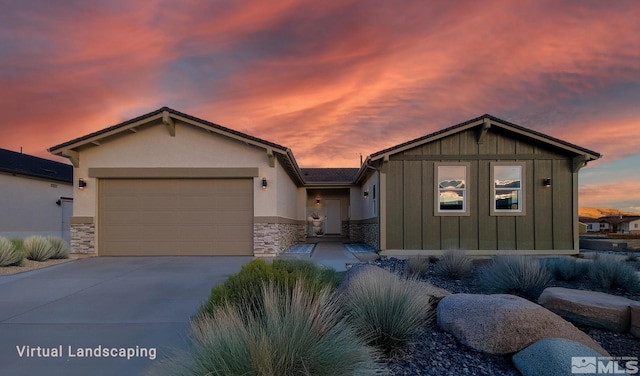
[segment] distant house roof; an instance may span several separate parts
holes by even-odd
[[[68,183],[73,183],[73,167],[70,165],[29,155],[4,149],[0,149],[0,172],[41,178]]]
[[[640,219],[640,216],[628,215],[622,215],[620,216],[613,215],[609,216],[605,216],[598,219],[602,221],[609,223],[613,223],[617,224],[622,223],[627,223],[635,221]]]
[[[353,183],[360,168],[301,168],[305,181],[311,183],[319,182],[332,183]]]

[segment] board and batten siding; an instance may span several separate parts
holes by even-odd
[[[471,129],[391,155],[385,169],[387,176],[386,204],[387,214],[386,249],[409,250],[441,250],[456,249],[486,251],[534,250],[572,250],[574,246],[573,213],[574,209],[573,187],[577,174],[572,172],[572,157],[562,155],[540,145],[520,139],[503,131],[490,130],[485,136],[482,143],[478,143],[476,130]],[[436,183],[434,173],[436,163],[464,162],[470,165],[467,180],[467,203],[469,215],[459,216],[435,216],[434,212]],[[491,215],[493,200],[491,173],[491,162],[514,162],[524,164],[524,215]],[[552,178],[552,186],[547,188],[542,185],[545,178]]]

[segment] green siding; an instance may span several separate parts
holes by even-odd
[[[404,161],[403,185],[404,209],[403,213],[404,231],[404,249],[421,249],[422,243],[422,227],[421,223],[422,219],[423,202],[425,198],[422,191],[422,170],[420,161]]]
[[[403,193],[403,170],[402,162],[394,161],[390,161],[388,170],[387,185],[387,247],[393,249],[404,249],[403,238],[403,210],[404,206]]]
[[[477,141],[478,133],[476,129],[466,130],[390,156],[387,171],[387,249],[408,249],[445,250],[455,248],[470,250],[532,250],[573,249],[573,175],[570,156],[562,156],[544,144],[534,143],[513,134],[501,133],[491,128],[479,145]],[[470,166],[467,187],[467,201],[469,216],[435,216],[435,178],[434,165],[438,162],[468,162]],[[491,208],[493,204],[490,162],[514,162],[524,164],[524,183],[525,215],[513,216],[491,216]],[[541,181],[548,177],[552,177],[552,188],[544,188]]]
[[[555,160],[553,166],[552,186],[554,199],[553,204],[553,237],[554,249],[569,249],[573,248],[573,220],[572,209],[573,205],[571,193],[573,189],[571,166],[570,161]]]
[[[422,249],[428,249],[433,250],[442,249],[441,244],[441,228],[440,217],[434,216],[435,204],[435,185],[433,184],[434,180],[434,162],[430,161],[424,161],[422,164],[422,186],[425,197],[423,201],[424,209],[422,213],[422,228],[423,238]]]
[[[543,187],[541,183],[543,179],[552,176],[552,166],[553,164],[551,160],[536,160],[534,163],[534,197],[535,203],[534,207],[535,245],[535,249],[542,250],[553,248],[553,197],[551,189]]]

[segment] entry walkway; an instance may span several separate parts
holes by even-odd
[[[332,268],[337,271],[346,271],[346,264],[355,264],[361,262],[365,262],[376,259],[379,256],[374,252],[358,252],[355,254],[349,251],[344,245],[349,239],[337,237],[324,237],[320,238],[308,238],[307,243],[316,243],[310,257],[308,254],[293,254],[287,253],[278,257],[289,258],[306,259],[321,265]]]
[[[354,264],[361,261],[351,253],[347,249],[341,242],[319,242],[315,247],[311,256],[310,260],[316,263],[332,268],[337,271],[346,271],[346,264]]]

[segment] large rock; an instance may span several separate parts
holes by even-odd
[[[639,303],[632,300],[622,297],[599,292],[571,289],[559,287],[549,287],[543,291],[538,300],[539,304],[568,320],[574,323],[608,330],[623,333],[629,331],[631,314],[631,310],[630,306]]]
[[[640,339],[640,302],[637,302],[630,306],[630,333],[637,338]]]
[[[523,376],[569,376],[583,370],[583,364],[572,364],[572,357],[599,357],[602,355],[590,348],[580,343],[570,340],[562,338],[547,338],[539,341],[512,356],[512,360],[514,364]]]
[[[581,343],[593,349],[603,355],[608,356],[607,352],[593,339],[559,316],[541,306],[519,297],[505,294],[487,295],[465,294],[454,294],[441,299],[437,309],[437,322],[440,328],[453,334],[460,342],[477,350],[493,354],[509,354],[514,353],[542,339],[555,337],[570,339]]]

